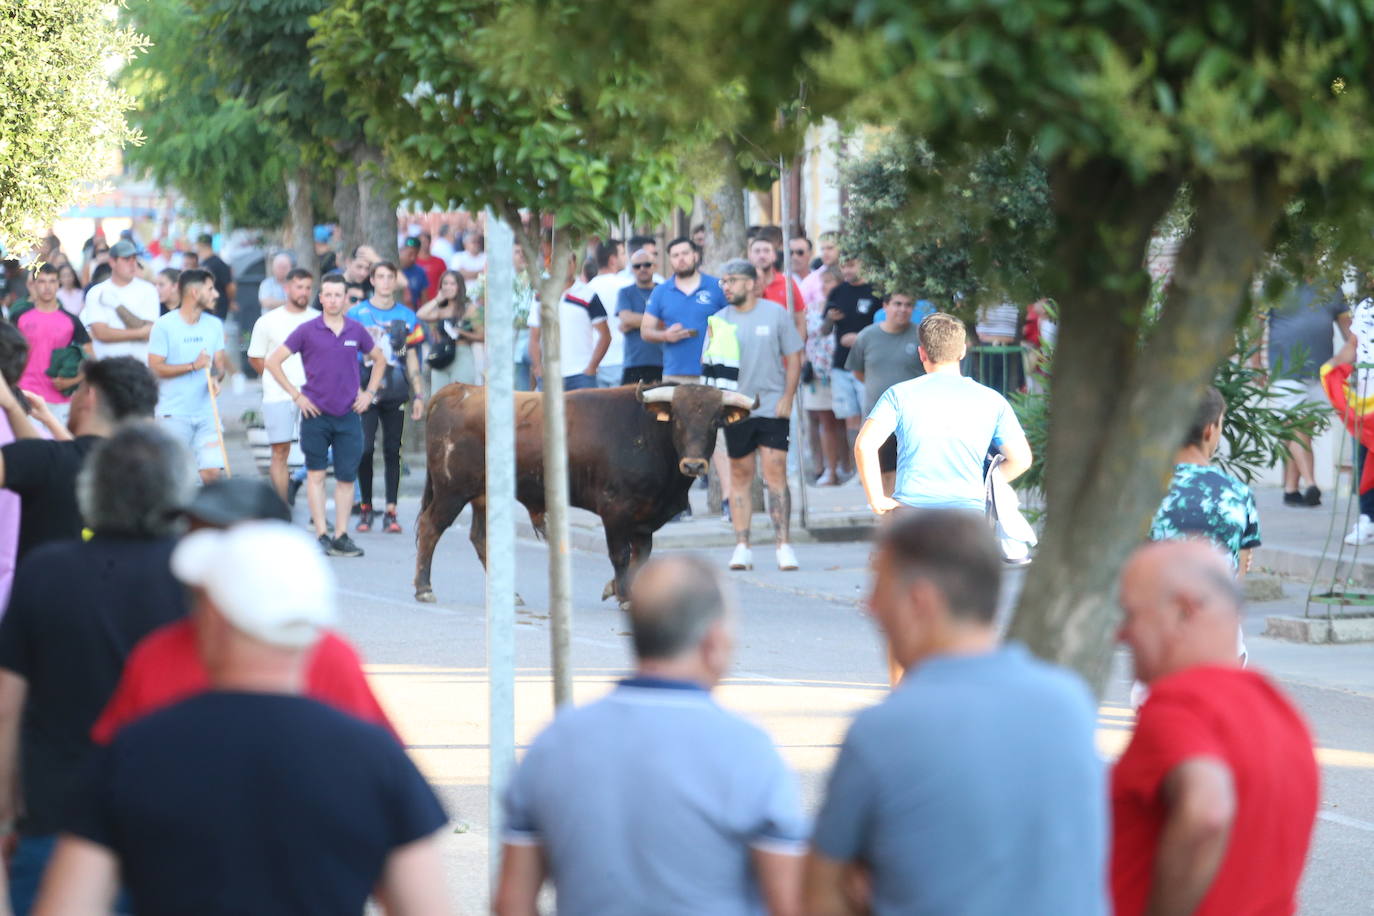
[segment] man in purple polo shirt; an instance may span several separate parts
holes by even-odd
[[[319,294],[322,316],[299,325],[266,361],[266,367],[301,410],[300,443],[306,462],[309,507],[318,539],[327,555],[357,557],[363,554],[346,533],[355,482],[363,447],[361,414],[373,404],[387,365],[384,353],[361,323],[346,317],[346,284],[342,275],[333,272],[322,279]],[[335,537],[330,538],[326,530],[324,485],[332,446],[335,478]],[[281,364],[295,352],[301,356],[306,382],[299,389],[288,379]],[[358,354],[363,353],[372,361],[371,377],[365,390],[359,388]]]

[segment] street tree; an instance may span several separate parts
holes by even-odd
[[[1374,13],[1354,0],[1262,7],[1231,0],[1160,4],[1110,0],[1084,5],[1055,0],[939,2],[802,0],[693,4],[662,25],[669,1],[600,3],[562,33],[559,64],[582,80],[595,73],[603,50],[621,50],[643,69],[665,60],[679,62],[664,107],[687,117],[712,85],[738,88],[737,130],[768,129],[770,110],[803,85],[811,112],[896,127],[923,138],[938,157],[967,145],[1012,142],[1034,150],[1046,168],[1053,226],[1041,284],[1059,302],[1061,321],[1045,467],[1048,526],[1010,633],[1042,656],[1070,665],[1100,685],[1105,675],[1114,628],[1113,583],[1126,553],[1142,538],[1167,483],[1171,458],[1198,392],[1233,345],[1236,324],[1250,300],[1251,281],[1281,238],[1288,208],[1311,185],[1339,188],[1349,204],[1331,209],[1339,230],[1350,231],[1338,214],[1368,204],[1374,185],[1374,124],[1367,116],[1374,79],[1374,52],[1367,39]],[[1146,248],[1185,187],[1190,192],[1191,212],[1171,283],[1160,301],[1151,302]],[[684,60],[706,40],[714,53]],[[616,23],[591,42],[597,21]]]
[[[512,228],[540,297],[544,379],[544,470],[557,702],[570,699],[571,675],[558,658],[570,637],[570,570],[567,533],[567,470],[562,403],[562,373],[582,368],[559,366],[558,307],[587,236],[600,233],[626,213],[633,222],[658,222],[691,199],[673,146],[647,128],[627,101],[636,82],[633,71],[616,72],[598,87],[579,87],[553,70],[537,90],[523,76],[531,61],[520,36],[533,4],[474,0],[338,0],[316,18],[317,33],[311,45],[319,75],[351,112],[365,119],[368,135],[379,143],[411,201],[444,207],[488,208]],[[552,226],[551,254],[546,265],[540,232],[547,220]],[[417,35],[413,23],[444,21],[439,33]]]
[[[126,64],[142,48],[143,40],[131,29],[118,23],[113,4],[75,0],[29,0],[0,6],[0,46],[5,60],[0,65],[0,248],[9,253],[27,250],[39,233],[80,196],[113,170],[119,150],[138,138],[124,118],[131,105],[129,96],[111,84],[108,67]]]

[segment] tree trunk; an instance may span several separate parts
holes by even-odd
[[[718,274],[719,267],[727,260],[744,256],[746,226],[744,208],[744,188],[733,149],[723,140],[718,149],[723,164],[720,184],[702,198],[706,240],[702,269],[707,273]]]
[[[580,250],[581,237],[556,230],[548,273],[539,283],[541,364],[543,373],[543,458],[545,501],[545,530],[549,552],[549,604],[554,700],[556,707],[572,701],[572,669],[570,657],[572,622],[572,582],[568,520],[569,500],[569,480],[563,374],[560,356],[559,304],[566,285],[566,268],[573,250]],[[517,238],[525,252],[527,265],[539,264],[540,243],[538,221],[533,219],[533,230],[517,229]],[[519,213],[506,216],[512,226],[520,226]]]
[[[389,175],[384,158],[379,150],[367,144],[360,144],[355,155],[359,201],[360,224],[363,241],[374,248],[382,259],[395,262],[398,256],[396,216],[398,197],[394,183]]]
[[[1194,226],[1183,246],[1156,325],[1146,333],[1148,289],[1143,287],[1143,259],[1151,231],[1172,198],[1176,181],[1135,188],[1125,177],[1092,166],[1053,178],[1055,200],[1071,199],[1097,214],[1060,212],[1062,224],[1077,218],[1080,229],[1063,233],[1059,261],[1071,271],[1060,300],[1062,323],[1053,373],[1049,447],[1045,460],[1047,526],[1009,634],[1040,656],[1079,671],[1100,693],[1107,675],[1116,624],[1115,587],[1122,563],[1142,539],[1165,491],[1173,458],[1203,387],[1211,381],[1217,364],[1233,349],[1236,319],[1279,216],[1282,198],[1274,170],[1260,167],[1244,180],[1194,183]]]
[[[356,174],[352,166],[338,168],[335,177],[335,190],[333,202],[338,221],[340,238],[342,249],[339,260],[340,269],[351,256],[354,249],[364,241],[361,225],[359,191]]]
[[[314,230],[315,216],[313,197],[314,177],[306,168],[299,167],[287,177],[288,221],[287,244],[294,252],[297,266],[310,271],[312,275],[318,275],[318,264],[314,246]]]

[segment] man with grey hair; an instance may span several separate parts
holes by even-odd
[[[292,253],[285,251],[279,251],[271,257],[269,275],[261,281],[258,291],[258,298],[261,311],[264,314],[285,304],[288,298],[286,287],[288,276],[294,265]]]
[[[631,588],[630,619],[638,670],[603,700],[563,713],[536,738],[514,776],[506,797],[506,832],[501,875],[494,910],[503,916],[536,913],[536,898],[546,877],[553,881],[559,914],[743,914],[796,912],[800,859],[807,831],[794,778],[763,731],[717,705],[709,693],[728,671],[733,647],[733,604],[716,570],[699,556],[681,555],[652,560],[640,570]]]
[[[128,651],[145,635],[186,613],[184,591],[171,575],[169,563],[175,541],[177,513],[194,488],[194,472],[185,448],[149,420],[127,424],[96,445],[78,479],[80,510],[94,537],[51,542],[34,549],[18,569],[9,608],[0,622],[0,828],[7,837],[18,827],[19,843],[11,865],[11,897],[15,913],[28,913],[54,844],[59,820],[94,750],[89,731],[117,686]]]
[[[775,534],[777,566],[783,570],[796,570],[799,564],[789,541],[790,499],[786,470],[792,405],[799,380],[803,338],[781,304],[756,296],[756,266],[741,258],[724,263],[720,282],[728,306],[708,318],[707,339],[702,358],[704,383],[755,398],[756,406],[747,420],[725,427],[724,438],[730,463],[732,504],[731,513],[737,544],[728,566],[734,571],[753,568],[750,540],[752,515],[751,486],[756,470],[756,451],[761,458],[762,474],[769,495],[768,506]]]

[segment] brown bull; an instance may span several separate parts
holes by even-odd
[[[747,418],[755,402],[739,394],[700,385],[664,384],[648,388],[626,387],[576,391],[566,394],[568,464],[571,505],[597,513],[602,522],[615,577],[603,597],[613,592],[624,604],[632,571],[650,556],[653,533],[688,506],[688,493],[695,477],[706,475],[719,428]],[[486,565],[485,432],[486,388],[453,383],[435,394],[427,422],[427,477],[417,529],[416,599],[427,603],[436,600],[430,582],[433,553],[439,539],[469,503],[473,511],[470,536],[481,562]],[[536,531],[543,533],[544,507],[542,393],[515,394],[516,431],[516,498],[526,507]]]

